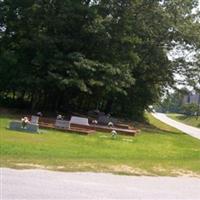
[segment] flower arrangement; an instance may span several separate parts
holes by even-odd
[[[58,115],[57,115],[56,119],[59,120],[63,120],[63,116],[60,114]]]
[[[114,126],[113,122],[109,122],[108,125],[108,127],[113,127]]]
[[[112,138],[116,138],[117,136],[117,132],[114,130],[112,130],[111,133]]]
[[[97,120],[92,120],[92,124],[95,125],[97,125],[98,124]]]
[[[28,117],[23,117],[21,120],[22,124],[22,128],[25,128],[27,125],[28,124],[31,122],[29,121]]]

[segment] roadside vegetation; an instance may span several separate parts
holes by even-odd
[[[189,116],[181,114],[174,113],[170,113],[168,114],[167,115],[167,116],[175,120],[186,124],[189,125],[199,128],[200,128],[200,117],[194,116]]]
[[[171,176],[187,174],[194,176],[200,176],[200,141],[182,133],[177,130],[166,125],[151,116],[147,113],[147,117],[150,123],[149,125],[142,125],[141,132],[136,137],[118,136],[115,140],[107,133],[100,133],[84,136],[77,134],[73,134],[52,130],[41,130],[41,134],[30,134],[10,130],[6,128],[11,118],[0,116],[0,144],[1,160],[0,167],[23,168],[41,168],[53,170],[70,171],[81,171],[108,172],[121,174],[144,175],[171,175]]]

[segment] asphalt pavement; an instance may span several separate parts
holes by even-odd
[[[34,169],[30,170],[18,170],[5,168],[1,168],[1,193],[0,200],[18,200],[22,199],[26,200],[33,199],[64,199],[68,200],[73,199],[90,199],[95,200],[106,199],[104,200],[113,199],[135,199],[144,200],[150,199],[155,200],[162,199],[199,200],[200,198],[200,178],[184,177],[166,177],[124,176],[100,173],[68,173]]]
[[[178,122],[166,116],[165,114],[161,113],[152,113],[153,116],[163,122],[175,128],[180,130],[185,133],[193,137],[200,139],[200,129],[198,128],[193,127],[182,123],[180,122]]]

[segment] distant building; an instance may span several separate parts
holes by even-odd
[[[189,94],[184,96],[183,99],[183,104],[190,104],[191,103],[200,104],[200,94],[196,94],[190,93]]]

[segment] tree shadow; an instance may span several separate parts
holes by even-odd
[[[152,134],[166,134],[170,135],[168,134],[173,135],[178,135],[182,133],[181,131],[179,132],[178,128],[177,131],[178,132],[169,130],[162,129],[150,124],[146,125],[140,129],[144,130],[142,131],[150,132]]]
[[[181,115],[176,117],[178,118],[176,119],[182,120],[189,119],[190,116],[185,115]]]

